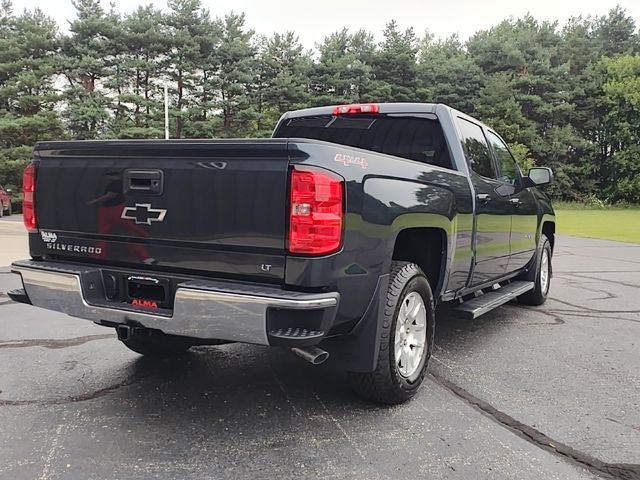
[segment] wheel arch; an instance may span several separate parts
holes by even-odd
[[[395,237],[392,256],[392,261],[405,261],[414,263],[420,267],[427,277],[435,298],[437,298],[443,287],[446,275],[448,237],[446,230],[438,227],[410,227],[398,231]]]
[[[555,216],[548,215],[544,215],[541,224],[540,233],[546,235],[549,240],[552,252],[554,251],[556,227]]]

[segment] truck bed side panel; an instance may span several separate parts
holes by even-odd
[[[339,290],[350,301],[341,303],[336,322],[346,328],[363,315],[370,301],[379,277],[389,271],[396,236],[403,228],[422,227],[442,228],[447,234],[447,267],[451,273],[447,281],[448,288],[463,287],[467,279],[472,259],[470,242],[473,215],[471,194],[468,182],[464,175],[422,163],[312,140],[291,139],[290,150],[303,149],[309,156],[292,159],[292,163],[318,166],[332,170],[345,178],[347,203],[344,245],[340,253],[315,259],[287,257],[285,283],[310,288],[322,287]],[[365,162],[344,164],[344,155],[363,158]]]

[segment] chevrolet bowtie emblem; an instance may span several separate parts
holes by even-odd
[[[151,225],[152,222],[162,222],[168,210],[164,209],[152,209],[150,204],[135,204],[135,206],[125,207],[122,212],[121,218],[124,219],[134,220],[136,224],[140,224]]]

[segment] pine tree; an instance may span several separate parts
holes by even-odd
[[[171,116],[175,121],[174,137],[181,138],[185,135],[185,126],[188,126],[191,115],[198,95],[198,91],[202,86],[202,63],[204,59],[202,45],[206,42],[205,38],[209,15],[207,11],[203,11],[200,0],[169,0],[168,4],[170,11],[164,18],[167,29],[167,35],[170,40],[170,44],[164,59],[164,71],[172,86],[172,103]]]
[[[27,162],[31,159],[33,146],[37,141],[64,138],[63,126],[54,108],[58,97],[54,84],[55,60],[58,48],[56,24],[52,19],[44,15],[41,10],[25,11],[18,17],[13,15],[11,2],[4,0],[0,6],[0,184],[11,189],[18,195],[22,171]]]
[[[481,69],[469,57],[459,39],[455,35],[444,40],[434,40],[432,36],[427,33],[420,45],[418,55],[416,100],[425,102],[444,103],[470,114],[475,111],[475,105],[484,86],[486,79]]]
[[[257,49],[253,41],[254,31],[245,29],[245,15],[230,14],[221,19],[221,34],[220,43],[215,53],[218,60],[219,69],[213,81],[219,95],[214,105],[221,111],[222,123],[219,135],[226,137],[242,136],[256,130],[257,110],[253,102],[253,91],[257,78]]]
[[[101,87],[101,82],[105,80],[108,74],[110,47],[110,40],[113,36],[113,19],[108,16],[101,7],[99,0],[73,0],[73,4],[76,9],[77,18],[70,23],[70,35],[63,39],[60,71],[67,80],[67,86],[64,93],[66,121],[73,137],[80,139],[93,139],[104,135],[108,119],[108,109],[110,102]]]
[[[312,69],[311,91],[313,92],[314,104],[318,105],[327,104],[344,104],[356,102],[381,101],[387,97],[390,92],[384,86],[380,89],[380,82],[375,82],[372,74],[373,64],[377,56],[376,46],[372,36],[366,32],[360,31],[350,34],[346,28],[328,36],[318,48],[320,55],[319,61]]]
[[[117,100],[116,111],[109,129],[109,136],[123,138],[162,138],[164,133],[163,128],[163,80],[161,76],[161,58],[169,44],[162,22],[162,13],[150,6],[139,8],[125,17],[116,30],[112,45],[115,64],[112,69],[112,80],[105,84],[115,90]]]
[[[298,39],[292,31],[284,34],[274,34],[270,39],[262,39],[257,60],[258,76],[254,93],[257,115],[257,132],[261,135],[267,135],[280,116],[287,111],[306,106],[309,101],[308,89],[309,79],[309,73],[312,63],[309,53],[305,52]]]
[[[384,39],[380,46],[380,50],[373,63],[373,74],[376,80],[386,85],[389,92],[388,101],[403,102],[415,101],[416,79],[417,38],[412,28],[407,29],[403,32],[400,31],[396,22],[392,19],[386,26],[383,32]]]

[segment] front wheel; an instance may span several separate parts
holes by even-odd
[[[544,304],[547,298],[550,286],[552,271],[552,267],[551,263],[552,257],[552,252],[549,240],[547,236],[543,234],[540,240],[540,249],[535,261],[536,261],[535,268],[531,270],[527,276],[526,280],[532,281],[535,285],[533,289],[518,297],[519,302],[526,305],[538,306]]]
[[[379,340],[380,345],[376,369],[371,373],[350,372],[349,377],[351,385],[355,392],[365,399],[384,404],[398,404],[406,401],[414,396],[424,379],[433,346],[435,327],[435,320],[433,295],[427,279],[420,267],[415,264],[406,262],[393,262],[382,322],[382,328]]]
[[[126,340],[121,340],[123,344],[131,350],[142,355],[157,358],[165,358],[178,356],[186,353],[192,344],[179,337],[173,337],[169,335],[155,333],[148,335],[142,334],[133,336]]]

